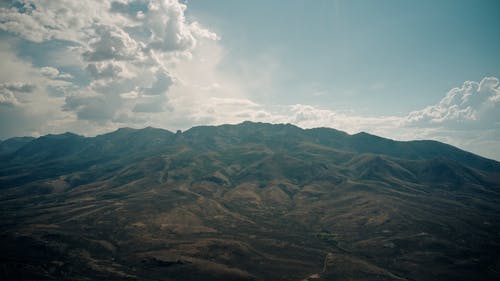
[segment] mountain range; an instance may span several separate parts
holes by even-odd
[[[71,133],[10,139],[0,142],[0,280],[368,280],[500,280],[500,163],[437,141],[396,141],[364,133],[351,135],[331,128],[302,129],[293,125],[244,122],[236,125],[201,126],[174,133],[166,130],[148,127],[143,129],[124,128],[94,137],[85,137]]]

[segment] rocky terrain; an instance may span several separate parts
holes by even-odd
[[[85,137],[69,133],[31,138],[14,138],[0,142],[0,280],[441,280],[500,280],[500,163],[433,141],[399,142],[364,133],[350,135],[330,128],[302,129],[292,125],[243,122],[237,125],[203,126],[176,133],[154,128],[134,129],[126,128],[95,137]]]

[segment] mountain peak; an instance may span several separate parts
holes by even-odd
[[[500,201],[500,163],[480,157],[438,142],[415,141],[399,142],[364,133],[351,135],[330,128],[302,129],[293,125],[245,122],[237,125],[199,126],[177,134],[151,127],[140,129],[124,128],[102,135],[86,138],[72,134],[50,135],[17,144],[18,149],[0,156],[1,249],[9,266],[3,267],[37,280],[67,279],[69,264],[76,279],[123,280],[125,275],[135,280],[158,280],[164,278],[194,280],[301,280],[315,272],[318,280],[403,280],[428,280],[429,275],[444,280],[475,280],[482,270],[496,267],[500,246],[496,241],[500,227],[498,220]],[[446,275],[442,269],[454,269]]]

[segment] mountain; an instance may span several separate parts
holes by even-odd
[[[30,142],[35,138],[32,137],[15,137],[4,141],[0,141],[0,155],[4,155],[12,153],[19,149],[21,147]]]
[[[0,280],[368,280],[500,280],[500,163],[436,141],[395,141],[364,133],[352,135],[329,128],[302,129],[293,125],[245,122],[237,125],[202,126],[176,133],[154,128],[135,129],[125,128],[95,137],[85,137],[70,133],[32,138],[15,138],[0,142]]]

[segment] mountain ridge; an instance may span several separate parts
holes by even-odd
[[[293,125],[245,122],[237,125],[201,126],[177,133],[155,128],[134,129],[125,128],[93,137],[85,137],[69,133],[13,141],[16,151],[0,155],[0,241],[1,280],[82,280],[95,279],[118,280],[434,280],[492,280],[500,278],[499,240],[500,226],[500,163],[433,141],[398,142],[364,133],[351,135],[329,128],[302,129]]]
[[[401,158],[415,158],[418,153],[422,151],[422,146],[428,145],[433,145],[434,152],[428,154],[438,157],[445,151],[453,150],[453,152],[460,152],[466,158],[471,158],[471,156],[493,163],[500,163],[499,161],[481,156],[461,149],[445,143],[433,140],[419,140],[399,141],[370,134],[365,132],[361,132],[351,135],[335,129],[326,127],[322,127],[307,129],[303,129],[297,126],[290,124],[276,124],[257,122],[245,121],[239,124],[209,125],[195,126],[179,134],[183,136],[193,136],[201,131],[209,132],[212,134],[219,132],[230,131],[235,128],[245,129],[258,128],[260,125],[269,130],[269,127],[274,127],[282,129],[289,129],[291,128],[297,132],[302,132],[308,137],[307,141],[314,141],[315,136],[318,144],[324,144],[328,146],[339,145],[344,149],[349,148],[354,150],[355,152],[381,154]],[[91,137],[86,137],[69,132],[58,134],[50,134],[42,136],[38,138],[26,137],[13,137],[0,142],[0,151],[4,150],[3,145],[7,144],[8,142],[23,139],[25,144],[29,141],[48,138],[66,138],[66,137],[90,139],[107,139],[119,135],[130,137],[130,134],[142,134],[147,132],[161,134],[165,137],[170,137],[176,134],[163,128],[147,127],[140,129],[124,127],[113,131]],[[394,153],[388,154],[378,147],[374,150],[373,148],[359,147],[363,142],[378,142],[385,146],[394,146],[409,145],[412,147],[405,147],[406,150],[411,149],[417,150],[409,153],[399,154]],[[332,137],[337,138],[346,138],[355,143],[352,147],[345,147],[345,144],[337,143],[330,144],[322,142],[317,137],[319,131],[327,134],[326,138],[331,141]],[[7,153],[0,153],[0,155],[10,154],[16,152],[11,150]]]

